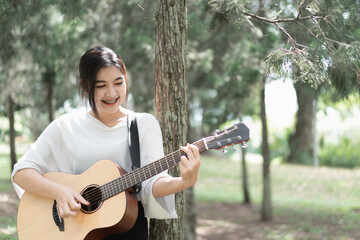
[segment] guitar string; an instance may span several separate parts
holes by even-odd
[[[176,163],[174,159],[174,165],[170,166],[172,167],[176,166],[180,160],[179,160],[182,155],[182,151],[178,150],[173,153],[166,156],[158,161],[152,163],[148,165],[141,171],[137,171],[133,174],[126,174],[119,178],[101,186],[99,188],[106,193],[99,195],[97,189],[91,190],[88,193],[88,201],[97,203],[117,194],[127,189],[133,185],[132,181],[138,177],[141,183],[141,178],[140,174],[144,175],[146,179],[147,179],[163,171],[162,163],[164,160],[168,161],[168,157],[172,156],[172,158],[176,157],[178,159]],[[194,143],[199,145],[198,147],[204,150],[205,152],[203,138]],[[115,193],[110,196],[103,199],[103,194],[107,195],[113,193]],[[122,187],[119,188],[119,180],[124,180],[121,183]],[[150,176],[147,176],[145,172],[146,170],[150,172]],[[215,137],[207,137],[213,139]]]
[[[141,175],[143,175],[147,179],[168,169],[163,167],[164,163],[170,161],[167,159],[171,156],[174,162],[175,163],[170,166],[172,167],[176,166],[179,162],[180,158],[183,154],[183,152],[179,150],[178,150],[173,153],[166,156],[162,159],[159,161],[154,162],[144,167],[142,171],[134,172],[133,176],[128,175],[130,179],[126,178],[124,182],[127,183],[122,189],[123,190],[127,189],[127,188],[132,186],[138,182],[142,182],[140,174]],[[199,148],[203,149],[204,145],[203,141],[199,140],[193,144],[198,145]],[[113,185],[110,184],[108,187],[113,189]],[[146,172],[150,173],[149,177]],[[177,159],[179,160],[175,160],[174,157]],[[139,181],[136,180],[138,177]]]
[[[141,168],[137,171],[135,170],[131,172],[125,174],[118,178],[99,187],[95,189],[89,190],[87,193],[87,200],[92,203],[97,203],[105,200],[115,195],[120,193],[141,181],[141,174],[146,178],[143,181],[156,175],[163,171],[170,169],[165,166],[165,170],[164,170],[163,165],[165,161],[168,166],[168,157],[177,158],[178,160],[173,159],[174,163],[170,168],[176,166],[179,162],[183,152],[181,150],[177,150],[161,159]],[[199,149],[202,149],[202,151],[205,151],[205,144],[203,138],[192,144],[197,145]],[[216,136],[210,136],[204,139],[208,142],[216,138]],[[151,175],[147,176],[146,171],[148,171]],[[100,188],[101,194],[99,194],[98,188]],[[135,180],[138,178],[140,181]],[[105,198],[102,197],[106,194]]]
[[[136,184],[136,177],[138,177],[140,183],[142,180],[140,174],[144,175],[146,179],[147,179],[163,171],[162,163],[165,159],[167,162],[170,155],[174,161],[174,165],[170,166],[173,167],[178,164],[179,160],[182,155],[182,151],[179,150],[175,152],[166,156],[158,161],[152,163],[146,166],[140,171],[135,172],[135,174],[126,174],[121,177],[102,186],[100,188],[106,192],[104,194],[108,195],[110,192],[110,196],[104,199],[102,194],[98,195],[95,189],[91,200],[97,203],[105,200],[123,191]],[[197,147],[204,149],[201,151],[205,151],[204,147],[204,143],[200,142],[201,144]],[[121,183],[122,187],[119,188],[120,180],[124,180]],[[150,174],[150,176],[145,175],[147,170]],[[176,163],[174,157],[178,159]],[[135,179],[135,183],[131,182]]]
[[[133,186],[132,181],[137,179],[141,180],[141,175],[145,175],[145,178],[150,178],[152,174],[153,176],[163,171],[164,162],[168,160],[170,156],[180,159],[182,151],[178,150],[173,153],[168,155],[161,159],[146,166],[140,171],[136,171],[131,174],[125,174],[121,177],[112,181],[101,186],[96,189],[92,189],[86,192],[86,197],[89,202],[93,203],[97,203],[104,200],[108,198],[106,196],[110,193],[114,193],[114,195],[123,191],[127,189],[132,186]],[[174,162],[174,165],[171,165],[171,167],[177,166],[178,162]],[[98,188],[105,193],[99,194]],[[150,171],[150,176],[146,175],[146,171]],[[203,147],[203,145],[198,145],[199,148]],[[103,195],[106,195],[104,199],[103,200]],[[121,185],[119,188],[119,184]],[[198,141],[197,143],[201,140]]]
[[[98,194],[99,190],[95,189],[88,191],[87,194],[89,202],[93,202],[98,203],[127,189],[133,185],[132,181],[138,177],[141,183],[141,178],[140,174],[144,175],[146,179],[147,179],[163,171],[163,167],[162,167],[164,160],[168,161],[168,157],[172,156],[172,158],[176,157],[178,159],[176,163],[174,159],[174,165],[170,166],[173,167],[179,163],[182,151],[178,150],[173,153],[166,156],[158,161],[152,163],[148,165],[141,171],[137,171],[133,174],[126,174],[119,178],[101,186],[99,188],[104,191],[106,195],[113,193],[112,195],[103,199],[103,194]],[[202,138],[193,144],[198,145],[199,149],[204,149],[201,151],[206,151],[203,140]],[[146,170],[150,172],[150,176],[147,176],[145,172]],[[121,182],[122,187],[119,188],[119,180],[123,180]],[[207,138],[213,139],[215,138],[211,136]]]
[[[164,160],[168,160],[171,155],[177,155],[173,157],[180,158],[181,156],[180,150],[179,150],[171,154],[170,154],[156,162],[154,162],[146,166],[140,171],[136,171],[130,175],[129,173],[125,174],[121,177],[103,185],[99,187],[103,192],[106,196],[110,193],[116,193],[112,195],[114,195],[123,191],[127,189],[136,184],[137,183],[132,183],[134,179],[139,178],[141,181],[141,176],[139,175],[143,175],[147,179],[154,175],[155,175],[163,171],[156,165],[163,165]],[[101,195],[99,196],[97,189],[87,191],[87,198],[89,202],[94,202],[96,203],[103,200],[107,199],[108,197],[103,198]],[[175,162],[171,166],[173,167],[179,163]],[[148,171],[150,173],[150,177],[146,172]],[[120,183],[123,187],[118,187]],[[134,174],[136,176],[130,176]]]
[[[151,177],[151,175],[155,175],[162,172],[159,167],[152,163],[144,167],[142,171],[137,171],[131,174],[128,173],[123,175],[119,178],[105,184],[95,189],[89,190],[86,194],[86,200],[92,203],[97,203],[101,201],[105,200],[109,197],[106,197],[109,193],[114,193],[113,195],[120,193],[125,190],[136,184],[136,183],[132,184],[133,180],[137,178],[141,179],[140,175],[144,175],[146,179]],[[182,157],[179,150],[170,155],[177,155],[173,157],[179,158]],[[155,163],[162,164],[161,161],[165,160],[165,157]],[[151,171],[149,177],[146,173],[146,171]],[[98,188],[102,191],[102,194],[99,194]],[[175,162],[174,165],[170,165],[173,167],[177,165]],[[103,199],[104,194],[106,199]],[[118,187],[120,183],[121,187]],[[170,154],[167,156],[168,158]],[[136,176],[129,176],[134,175]]]

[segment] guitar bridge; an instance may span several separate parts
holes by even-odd
[[[56,225],[59,229],[60,232],[64,231],[64,222],[63,218],[60,217],[59,212],[58,210],[56,201],[54,199],[54,205],[53,203],[52,211],[53,219]]]

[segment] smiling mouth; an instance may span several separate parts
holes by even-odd
[[[117,104],[115,103],[119,100],[119,96],[118,98],[111,100],[103,100],[101,101],[108,105],[112,105]]]

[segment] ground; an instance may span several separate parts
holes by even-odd
[[[16,194],[14,193],[16,192],[0,192],[0,216],[3,217],[11,217],[15,216],[17,211],[17,207],[18,199]]]
[[[237,239],[242,235],[246,240],[248,225],[252,223],[258,225],[260,221],[258,216],[255,215],[251,208],[237,204],[215,203],[197,203],[197,212],[200,218],[198,218],[197,239],[202,240]],[[16,194],[12,191],[0,193],[0,216],[5,217],[11,217],[16,216],[18,200]],[[238,224],[240,219],[247,219],[247,225]],[[7,234],[4,229],[2,229],[3,233]]]
[[[334,225],[327,221],[322,222],[310,223],[308,224],[327,224],[328,232],[309,232],[301,226],[302,222],[299,222],[299,227],[294,228],[294,224],[289,223],[287,215],[277,215],[271,222],[264,222],[260,220],[259,209],[255,206],[244,205],[240,203],[202,202],[196,203],[197,221],[197,240],[248,240],[252,239],[271,240],[290,240],[299,239],[314,240],[331,239],[353,240],[358,239],[358,233],[349,234],[345,237],[341,235],[341,231],[339,231],[338,226]],[[18,200],[16,194],[12,191],[0,192],[0,217],[15,217],[17,210],[17,206]],[[0,233],[5,234],[15,234],[15,228],[0,229]]]

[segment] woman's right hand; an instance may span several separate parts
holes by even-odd
[[[89,204],[81,195],[71,188],[59,184],[53,181],[49,180],[44,177],[35,169],[28,168],[19,171],[16,173],[13,179],[16,184],[17,184],[25,190],[37,195],[47,198],[54,199],[56,200],[59,213],[60,216],[64,218],[76,215],[80,209],[82,204],[87,205]]]
[[[81,204],[87,205],[90,203],[84,199],[79,193],[72,189],[68,187],[60,185],[57,186],[59,187],[54,188],[53,196],[57,203],[57,207],[59,212],[60,217],[64,218],[72,216],[76,216],[78,212],[81,208]]]

